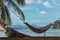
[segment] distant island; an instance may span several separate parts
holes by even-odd
[[[53,29],[60,29],[60,20],[59,19],[55,21],[53,27]]]

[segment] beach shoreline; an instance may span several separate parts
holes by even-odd
[[[0,40],[60,40],[60,37],[23,37],[25,38],[21,37],[23,38],[17,37],[4,37],[0,38]]]

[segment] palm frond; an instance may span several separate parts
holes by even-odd
[[[5,15],[4,12],[1,13],[1,18],[2,20],[5,21]],[[3,10],[2,10],[3,11]]]
[[[14,7],[12,8],[16,10],[15,11],[19,12],[17,13],[22,17],[20,19],[25,21],[25,17],[23,11],[12,1],[11,1],[7,4],[11,6],[9,7]]]
[[[11,25],[11,22],[10,13],[7,7],[5,7],[6,9],[6,18],[7,24]]]
[[[22,5],[22,6],[25,5],[25,0],[16,0],[17,4]],[[14,0],[8,0],[10,2]]]
[[[25,5],[25,0],[16,0],[18,4]]]
[[[9,12],[6,6],[3,4],[3,6],[1,8],[2,12],[1,15],[1,19],[5,22],[7,22],[5,23],[10,25],[11,24],[11,20],[10,17]]]

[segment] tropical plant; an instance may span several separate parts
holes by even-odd
[[[20,19],[24,21],[25,19],[25,17],[22,10],[16,5],[18,4],[19,6],[19,4],[23,6],[25,4],[25,0],[16,0],[12,1],[14,0],[0,0],[0,24],[5,27],[3,23],[2,22],[2,21],[6,24],[12,25],[11,24],[10,12],[8,8],[9,7],[13,7],[13,9],[15,9],[15,12],[16,10],[21,17]],[[8,30],[7,28],[5,33],[9,36],[10,35],[8,31]],[[6,6],[4,2],[5,1],[9,2],[8,3]],[[17,3],[17,4],[14,2],[15,1],[18,2]],[[7,6],[8,6],[8,7],[7,8]]]
[[[25,20],[25,17],[24,17],[23,11],[17,6],[17,4],[19,5],[19,4],[23,6],[25,4],[25,0],[15,0],[16,1],[16,3],[13,0],[0,0],[0,18],[3,22],[6,22],[6,24],[9,24],[10,25],[11,23],[10,13],[8,7],[7,6],[13,7],[18,13],[22,17],[20,18],[21,20]],[[6,6],[4,3],[4,1],[7,1],[8,2],[8,5]],[[16,3],[18,3],[16,4]]]

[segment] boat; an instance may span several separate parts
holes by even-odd
[[[26,22],[23,23],[26,25],[27,25],[27,27],[31,30],[36,33],[42,33],[48,30],[52,25],[52,23],[50,23],[50,24],[45,26],[38,29],[33,27],[33,26]]]

